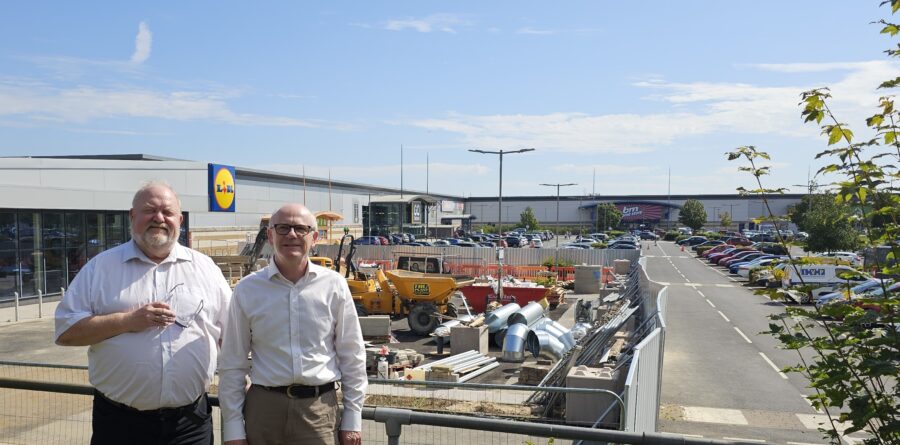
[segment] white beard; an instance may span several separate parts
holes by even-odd
[[[177,239],[168,232],[152,232],[148,229],[147,231],[140,235],[135,234],[132,230],[132,237],[139,246],[154,250],[173,246]]]

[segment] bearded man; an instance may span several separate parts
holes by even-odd
[[[174,190],[166,184],[153,182],[142,187],[134,196],[130,213],[132,241],[102,252],[90,261],[75,277],[56,310],[56,343],[63,346],[88,346],[89,377],[94,389],[91,444],[213,444],[213,431],[207,390],[216,368],[218,352],[232,294],[221,271],[209,257],[177,244],[183,218],[180,203]]]

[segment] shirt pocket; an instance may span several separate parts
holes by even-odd
[[[172,309],[176,315],[176,323],[185,328],[190,327],[193,323],[197,323],[204,315],[208,308],[204,297],[205,293],[203,287],[189,286],[180,286],[175,292],[174,298],[172,302]]]

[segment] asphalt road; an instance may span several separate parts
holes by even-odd
[[[752,293],[743,280],[739,282],[724,269],[699,261],[690,249],[683,251],[672,242],[644,243],[648,274],[652,280],[668,284],[668,324],[662,386],[660,431],[707,437],[790,444],[827,443],[815,428],[826,418],[811,407],[803,396],[812,392],[805,378],[796,373],[784,374],[779,369],[799,363],[798,352],[778,349],[776,339],[760,332],[768,330],[768,315],[784,312],[783,304]]]

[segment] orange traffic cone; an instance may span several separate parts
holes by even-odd
[[[684,250],[684,245],[681,245],[681,249],[680,249],[683,253],[685,249]]]

